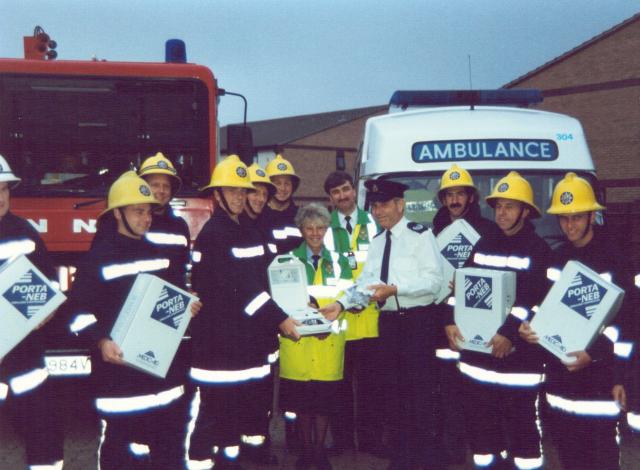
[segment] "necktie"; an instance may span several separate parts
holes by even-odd
[[[385,244],[382,261],[380,280],[384,283],[387,283],[388,279],[389,269],[389,262],[391,246],[391,233],[388,229],[386,232],[386,239]]]
[[[352,216],[345,216],[346,225],[345,227],[348,233],[351,234],[352,234],[353,228],[350,223],[351,217]]]
[[[320,255],[312,255],[312,259],[314,270],[317,270],[318,268],[318,264],[320,259]]]

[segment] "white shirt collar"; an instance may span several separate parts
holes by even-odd
[[[354,210],[351,214],[346,214],[346,215],[342,213],[338,210],[338,216],[341,227],[346,229],[346,222],[345,217],[348,215],[351,217],[350,222],[353,228],[355,226],[357,222],[357,205]]]

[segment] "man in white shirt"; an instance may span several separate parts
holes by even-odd
[[[380,378],[383,394],[381,414],[387,425],[388,436],[387,442],[392,452],[392,461],[388,469],[422,468],[433,470],[443,468],[437,411],[439,388],[439,365],[435,357],[436,340],[439,334],[439,323],[433,303],[443,281],[442,267],[435,238],[425,225],[408,221],[404,216],[406,185],[390,180],[378,179],[366,181],[367,199],[371,205],[373,216],[383,231],[373,238],[362,275],[363,279],[379,278],[381,282],[368,286],[373,293],[371,299],[380,305],[379,331],[382,350],[379,358]],[[347,301],[334,303],[321,310],[329,319],[336,318],[341,310],[355,307]]]

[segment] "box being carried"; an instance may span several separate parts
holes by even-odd
[[[111,332],[111,337],[119,346],[123,353],[123,360],[130,366],[152,375],[164,378],[170,367],[191,317],[191,304],[199,298],[151,274],[142,273],[138,274]]]
[[[57,308],[63,303],[66,298],[41,271],[36,268],[26,256],[22,255],[4,263],[0,270],[0,358],[4,357]]]
[[[462,268],[469,257],[473,248],[480,238],[480,236],[474,228],[467,222],[463,219],[457,219],[440,232],[437,237],[438,246],[443,259],[442,261],[444,281],[436,299],[436,303],[440,303],[452,293],[448,283],[453,281],[456,269]]]
[[[462,348],[490,354],[492,349],[485,346],[504,322],[515,301],[516,276],[515,272],[473,268],[463,268],[456,270],[455,279],[455,307],[454,311],[455,321],[466,341],[460,344]]]
[[[539,344],[565,362],[573,362],[576,358],[565,355],[570,352],[586,350],[610,320],[615,316],[621,305],[624,294],[624,290],[600,277],[599,274],[577,261],[569,261],[563,269],[558,279],[548,293],[531,323],[531,327],[539,338]]]
[[[278,255],[271,263],[268,268],[268,276],[272,298],[285,313],[303,325],[295,327],[300,335],[308,335],[328,333],[332,331],[333,322],[328,321],[324,316],[308,306],[309,299],[306,282],[306,272],[305,267],[299,259],[291,255]]]

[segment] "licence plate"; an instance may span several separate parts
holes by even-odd
[[[55,376],[80,376],[89,375],[91,372],[91,359],[89,355],[73,355],[59,356],[45,356],[45,364],[50,375]]]

